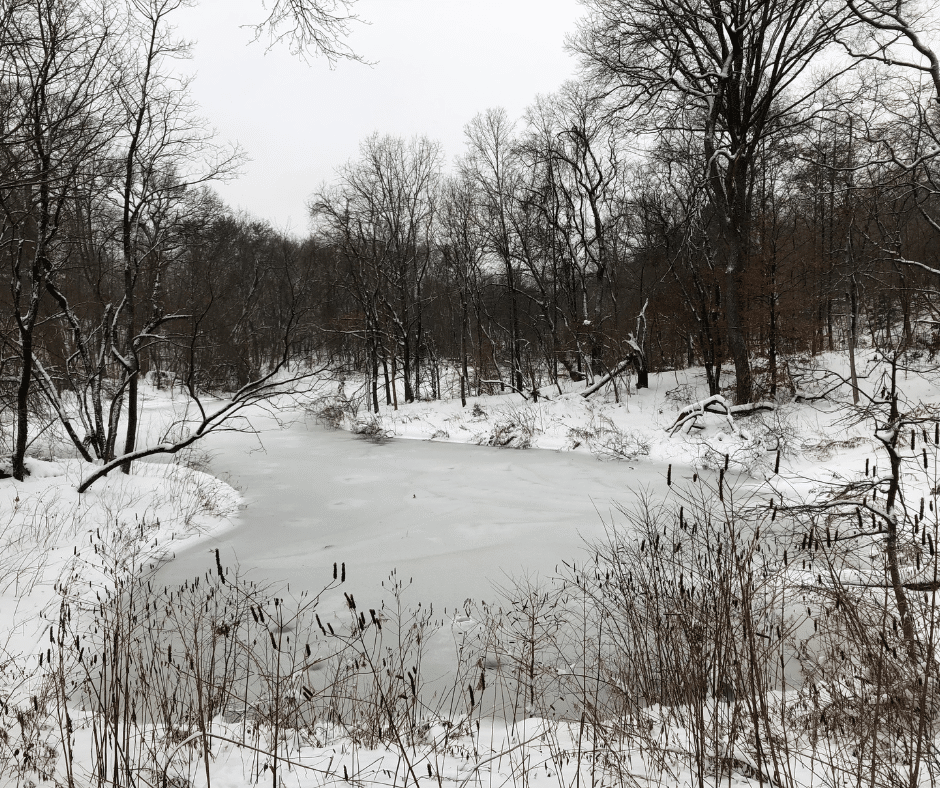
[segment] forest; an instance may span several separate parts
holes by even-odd
[[[935,353],[938,122],[940,71],[916,10],[816,0],[749,0],[730,3],[592,0],[567,45],[581,60],[581,77],[536,99],[521,119],[488,108],[466,123],[464,148],[452,161],[434,140],[374,134],[326,186],[311,185],[309,235],[294,237],[226,207],[212,193],[212,182],[237,175],[241,151],[215,141],[173,65],[188,49],[171,27],[180,0],[89,3],[82,0],[7,0],[0,22],[2,89],[0,240],[6,283],[0,296],[0,420],[13,475],[22,479],[30,418],[60,421],[80,457],[107,463],[136,451],[139,381],[184,385],[190,394],[231,392],[311,361],[366,375],[371,406],[438,397],[457,380],[461,396],[513,389],[528,398],[543,385],[631,371],[642,388],[650,372],[703,365],[712,395],[728,389],[742,405],[787,389],[787,358],[837,349],[853,354],[861,336]],[[295,44],[349,57],[339,30],[314,19],[286,19]]]

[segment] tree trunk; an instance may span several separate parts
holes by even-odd
[[[848,348],[849,352],[850,374],[853,398],[853,404],[857,405],[859,402],[859,393],[856,363],[857,332],[858,316],[858,302],[857,281],[854,272],[850,278],[849,303],[850,301],[850,324]]]
[[[32,371],[32,360],[33,320],[26,323],[21,323],[20,332],[22,359],[21,373],[16,395],[16,430],[12,466],[13,477],[22,482],[26,477],[25,461],[25,454],[28,441],[28,401]]]
[[[777,359],[777,336],[778,332],[777,319],[777,268],[775,254],[771,259],[770,278],[769,312],[768,357],[769,393],[772,398],[776,396],[778,368]]]
[[[468,370],[466,341],[469,330],[469,324],[468,311],[466,299],[462,292],[461,297],[461,321],[460,344],[461,363],[460,386],[461,406],[465,408],[467,403],[466,398],[468,383]]]
[[[736,382],[736,404],[744,404],[751,401],[753,386],[752,374],[745,333],[742,321],[740,283],[744,252],[741,239],[735,239],[734,248],[731,253],[731,259],[726,270],[725,285],[725,312],[727,328],[728,348],[735,366]]]
[[[127,417],[127,425],[124,449],[124,454],[130,454],[135,450],[138,424],[138,386],[139,374],[135,355],[135,368],[131,373],[127,393],[128,410]],[[121,473],[130,474],[131,462],[128,461],[121,466]]]

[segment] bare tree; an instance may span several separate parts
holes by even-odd
[[[75,0],[24,0],[9,13],[4,30],[8,37],[0,48],[0,71],[4,86],[4,97],[0,186],[0,238],[9,276],[10,308],[16,323],[15,345],[20,364],[16,406],[16,434],[13,455],[13,475],[20,480],[25,476],[24,458],[28,440],[29,403],[38,351],[36,332],[46,288],[74,252],[72,241],[64,229],[74,197],[81,190],[84,161],[97,158],[110,143],[114,134],[111,78],[115,44],[114,15]]]
[[[164,313],[159,306],[160,260],[172,214],[182,194],[193,186],[234,173],[241,159],[238,150],[221,150],[214,144],[204,122],[197,116],[188,92],[188,81],[176,78],[166,67],[167,62],[187,55],[187,46],[175,38],[167,20],[184,4],[184,0],[134,0],[129,21],[132,36],[144,44],[136,58],[125,64],[126,88],[119,93],[124,110],[119,151],[122,175],[116,196],[121,216],[120,236],[123,265],[123,292],[112,319],[113,353],[125,371],[121,391],[127,391],[127,418],[123,454],[134,452],[138,422],[138,391],[141,349],[155,339],[161,326],[181,316]],[[151,267],[148,298],[151,308],[142,325],[138,311],[138,290],[144,265]],[[129,462],[122,470],[129,473]]]
[[[332,65],[340,60],[351,60],[363,62],[363,58],[352,50],[345,41],[355,23],[363,21],[352,11],[355,0],[275,0],[262,3],[267,17],[252,26],[256,40],[267,39],[269,48],[281,43],[287,44],[293,54],[306,58],[316,55],[323,55]]]
[[[474,184],[480,195],[480,213],[481,227],[487,240],[487,251],[501,263],[509,298],[509,328],[510,383],[519,392],[524,388],[521,352],[520,312],[517,278],[518,256],[517,249],[519,238],[514,232],[511,214],[515,203],[519,198],[519,174],[514,127],[504,109],[492,109],[476,116],[465,129],[468,151],[461,164],[464,173]]]
[[[470,339],[470,308],[473,301],[479,298],[480,267],[484,253],[484,243],[476,216],[475,191],[465,176],[457,175],[446,181],[443,190],[441,215],[441,245],[445,275],[452,277],[456,286],[460,307],[459,342],[460,393],[462,406],[466,407],[469,388],[468,355],[467,343]],[[478,373],[480,364],[478,352],[477,369]]]
[[[699,150],[703,183],[707,185],[718,224],[717,240],[724,270],[724,304],[729,349],[735,365],[738,402],[748,402],[752,396],[752,378],[746,327],[743,322],[741,280],[750,263],[753,166],[761,144],[771,135],[787,133],[799,113],[809,108],[821,85],[809,75],[809,66],[834,44],[836,32],[852,22],[851,12],[832,0],[733,0],[729,4],[699,0],[587,0],[589,14],[569,45],[580,55],[588,75],[598,89],[621,97],[624,110],[655,109],[651,130],[678,125],[694,131]],[[634,113],[634,124],[642,124]]]
[[[342,167],[336,189],[323,191],[311,204],[312,214],[321,222],[323,240],[335,245],[350,264],[351,285],[365,313],[366,323],[364,329],[370,346],[374,405],[380,335],[386,336],[393,346],[393,363],[401,358],[405,399],[412,402],[420,393],[421,365],[423,350],[423,320],[426,297],[423,288],[436,247],[434,240],[440,189],[441,146],[423,137],[408,141],[398,138],[374,135],[362,143],[359,158]]]

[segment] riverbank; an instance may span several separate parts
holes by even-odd
[[[253,413],[252,431],[217,433],[185,467],[136,465],[132,477],[114,474],[80,498],[73,492],[82,469],[76,461],[31,461],[28,481],[0,480],[9,594],[0,609],[8,628],[3,716],[8,737],[0,742],[3,784],[82,784],[123,763],[139,785],[335,784],[389,788],[416,782],[537,786],[584,783],[686,785],[704,776],[734,785],[834,783],[860,769],[891,769],[904,753],[887,739],[919,734],[896,708],[919,677],[903,659],[903,633],[890,625],[889,597],[864,591],[880,570],[877,534],[842,550],[846,522],[786,510],[787,501],[808,504],[847,484],[878,491],[879,436],[866,414],[852,410],[846,390],[825,393],[826,376],[748,417],[706,410],[699,371],[654,375],[650,390],[583,397],[576,388],[532,401],[513,393],[456,402],[421,402],[366,415],[337,384],[306,409],[310,417],[353,433],[305,424],[296,404],[280,418]],[[935,554],[937,441],[928,426],[937,392],[929,375],[908,376],[903,406],[920,420],[912,436],[905,435],[903,576],[917,583]],[[877,659],[845,634],[839,609],[871,622],[886,645]],[[853,756],[871,718],[883,725],[876,763]],[[848,654],[833,663],[822,639],[806,650],[807,634],[819,631]],[[932,620],[930,593],[916,595],[917,627]],[[879,669],[899,684],[879,694],[869,687]],[[812,680],[781,690],[781,682],[794,673]],[[857,580],[842,586],[843,569]]]

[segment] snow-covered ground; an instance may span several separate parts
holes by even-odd
[[[694,429],[670,430],[684,408],[708,395],[701,369],[652,375],[650,389],[581,395],[582,384],[543,392],[536,403],[513,393],[458,401],[424,401],[368,414],[347,404],[355,383],[324,384],[309,402],[279,414],[287,429],[263,412],[250,413],[256,433],[219,433],[200,445],[187,464],[137,464],[131,477],[115,473],[81,497],[74,490],[84,469],[77,460],[30,459],[28,481],[0,480],[3,574],[0,600],[6,715],[14,732],[17,705],[29,706],[48,677],[48,647],[63,599],[92,601],[135,566],[157,569],[149,580],[162,604],[180,587],[189,591],[221,565],[267,590],[265,605],[285,597],[300,605],[325,588],[316,608],[326,623],[349,615],[349,595],[359,601],[358,611],[381,610],[390,585],[402,581],[404,604],[433,609],[422,657],[428,674],[447,672],[446,659],[481,623],[473,618],[485,599],[490,610],[510,604],[496,586],[537,588],[561,567],[589,559],[584,543],[603,539],[607,524],[624,525],[616,503],[630,504],[637,494],[665,497],[667,481],[678,486],[726,473],[737,489],[786,501],[804,501],[838,481],[856,479],[879,458],[871,420],[848,417],[846,386],[824,399],[800,403],[783,396],[769,409],[743,419],[702,412]],[[657,767],[653,761],[671,746],[681,753],[684,732],[662,719],[657,736],[667,743],[654,750],[603,748],[580,724],[500,714],[462,698],[449,712],[423,721],[420,736],[365,744],[333,719],[309,730],[291,730],[276,746],[262,723],[221,714],[202,729],[185,726],[165,743],[166,772],[189,784],[244,785],[276,778],[288,785],[435,783],[552,786],[626,779],[671,786],[692,782],[688,759]],[[62,758],[47,757],[46,773],[24,764],[13,733],[5,741],[3,783],[63,781]],[[795,379],[803,395],[824,392],[831,385],[825,369],[846,373],[843,357],[835,355],[807,362]],[[929,376],[908,375],[898,384],[909,404],[940,402],[940,393]],[[148,438],[172,419],[182,402],[150,390]],[[74,732],[75,770],[88,778],[95,726],[78,724]],[[736,767],[723,770],[722,784],[757,784],[743,757]],[[812,784],[812,768],[794,757],[795,785]],[[879,369],[864,380],[865,389],[876,392],[884,382]],[[333,582],[333,565],[345,566],[346,583]],[[160,775],[138,775],[139,784],[160,784]],[[195,745],[208,741],[212,757],[203,759]],[[345,428],[331,433],[323,423]]]
[[[87,464],[74,460],[48,461],[28,459],[29,477],[23,482],[0,479],[0,573],[0,617],[3,640],[0,644],[0,664],[18,676],[28,675],[38,659],[50,622],[57,618],[61,600],[91,597],[112,584],[118,566],[129,564],[156,566],[172,557],[173,553],[232,526],[229,517],[239,506],[239,495],[231,486],[203,472],[173,464],[139,464],[128,477],[117,472],[80,497],[75,489]]]

